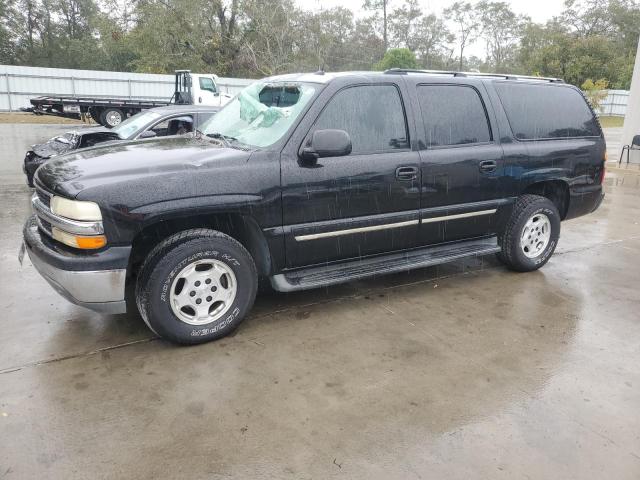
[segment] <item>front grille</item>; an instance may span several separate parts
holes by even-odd
[[[40,208],[50,211],[50,203],[51,195],[46,191],[36,182],[35,197],[40,204]],[[46,220],[42,214],[38,212],[38,210],[34,208],[34,213],[36,214],[37,224],[40,230],[44,233],[50,236],[52,235],[52,227],[51,223]]]

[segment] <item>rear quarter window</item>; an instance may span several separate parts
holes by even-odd
[[[515,137],[522,140],[554,139],[597,136],[601,135],[597,121],[583,96],[576,90],[569,86],[520,84],[513,82],[494,82],[494,86],[500,99]]]

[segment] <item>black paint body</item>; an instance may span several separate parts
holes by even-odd
[[[162,223],[195,217],[206,224],[220,217],[240,219],[249,229],[257,246],[253,249],[268,257],[260,269],[263,275],[274,275],[292,269],[494,234],[498,233],[517,196],[550,183],[564,187],[561,217],[570,218],[592,212],[602,200],[605,141],[598,126],[598,136],[522,141],[515,138],[493,84],[494,79],[429,75],[368,73],[338,75],[326,81],[319,75],[316,95],[290,130],[271,147],[246,151],[222,146],[201,138],[165,138],[127,142],[82,150],[48,162],[36,174],[37,186],[57,195],[97,202],[102,210],[109,247],[130,247],[145,230]],[[410,139],[405,148],[388,153],[353,154],[331,158],[320,158],[315,165],[301,161],[300,150],[313,131],[314,122],[329,100],[342,89],[357,84],[393,84],[401,94]],[[491,130],[490,142],[428,149],[416,86],[422,84],[462,84],[474,88],[480,94]],[[305,236],[350,229],[358,229],[405,222],[407,226],[359,232],[300,241]],[[422,224],[421,219],[462,214],[482,210],[496,210],[495,214]],[[416,172],[414,178],[399,178],[397,169],[407,167]],[[575,88],[562,84],[550,84],[545,88]]]

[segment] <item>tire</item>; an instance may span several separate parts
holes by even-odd
[[[181,344],[200,344],[228,335],[240,324],[252,306],[255,299],[258,284],[256,266],[249,252],[236,240],[220,232],[207,229],[193,229],[178,233],[164,240],[151,251],[142,265],[136,284],[135,298],[142,318],[152,331],[164,339]],[[235,293],[229,300],[221,301],[216,299],[231,295],[235,287]],[[207,266],[212,267],[199,272],[198,268]]]
[[[108,107],[104,109],[100,115],[100,123],[104,126],[108,128],[112,128],[120,124],[125,118],[124,114],[121,109]]]
[[[506,266],[515,271],[526,272],[539,269],[549,260],[557,245],[560,233],[560,216],[556,207],[549,199],[536,195],[524,195],[518,198],[510,217],[507,222],[504,230],[499,237],[499,244],[502,250],[497,256]],[[525,235],[525,231],[528,227],[527,232],[532,235]]]

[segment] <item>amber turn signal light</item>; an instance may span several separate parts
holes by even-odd
[[[53,226],[52,231],[52,237],[64,244],[75,248],[84,249],[96,249],[104,247],[107,243],[106,237],[104,235],[84,236],[75,235],[61,230]]]

